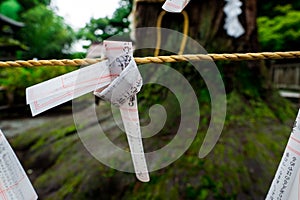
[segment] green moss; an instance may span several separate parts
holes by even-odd
[[[286,100],[280,100],[276,101],[277,97],[269,96],[269,101],[262,100],[262,98],[256,98],[249,100],[243,95],[234,90],[227,97],[228,111],[224,129],[218,142],[208,156],[203,159],[198,159],[198,153],[206,133],[210,114],[208,109],[201,109],[201,117],[207,119],[202,121],[196,137],[188,151],[179,159],[170,166],[150,174],[151,179],[150,183],[139,183],[133,174],[119,172],[102,165],[97,161],[84,149],[77,135],[73,134],[75,129],[72,118],[56,119],[49,124],[35,129],[13,139],[14,144],[20,147],[29,146],[24,156],[25,167],[33,169],[34,185],[42,199],[146,199],[200,199],[264,199],[274,175],[291,130],[292,124],[297,112]],[[145,139],[145,146],[149,145],[157,147],[164,142],[158,137],[149,142]],[[268,101],[278,103],[287,110],[284,114]],[[173,139],[172,131],[164,130],[166,141]],[[21,143],[23,137],[26,145]],[[113,129],[111,134],[119,130]],[[50,127],[55,123],[56,127]],[[178,120],[174,116],[173,120]]]
[[[84,173],[80,173],[78,174],[74,174],[73,176],[69,177],[68,176],[68,181],[63,184],[61,188],[57,191],[55,195],[52,195],[54,196],[46,199],[53,200],[60,199],[64,199],[69,195],[75,193],[80,185],[85,175]]]

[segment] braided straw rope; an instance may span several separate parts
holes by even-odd
[[[243,53],[221,54],[197,54],[175,55],[167,56],[145,57],[138,57],[134,58],[137,64],[160,63],[184,62],[189,61],[222,61],[220,60],[227,61],[232,61],[253,60],[276,59],[291,59],[300,58],[300,51],[292,51],[288,52],[272,52],[250,53]],[[17,61],[10,61],[0,62],[0,67],[23,67],[46,66],[73,66],[88,65],[96,63],[104,60],[107,58],[97,59],[91,59],[85,58],[87,59],[76,59],[70,60],[66,59],[60,60],[39,60]]]

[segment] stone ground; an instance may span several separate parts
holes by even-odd
[[[48,123],[61,116],[68,116],[72,115],[72,102],[67,102],[67,103],[44,112],[36,116],[32,117],[29,105],[19,105],[12,107],[0,106],[0,128],[3,132],[8,138],[13,137],[26,132],[31,129],[42,125]],[[83,101],[81,106],[85,107],[85,101]]]
[[[0,122],[0,127],[3,132],[8,138],[11,137],[12,137],[27,131],[32,128],[35,127],[39,126],[48,121],[55,118],[56,117],[40,117],[38,118],[25,118],[7,119],[2,119]]]

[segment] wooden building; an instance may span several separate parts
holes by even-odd
[[[16,21],[1,14],[0,15],[0,60],[14,60],[16,57],[16,52],[19,50],[25,50],[28,48],[16,39],[16,33],[20,28],[24,27],[24,23]]]

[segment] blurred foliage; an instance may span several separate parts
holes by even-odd
[[[78,68],[74,67],[48,66],[48,67],[44,67],[24,68],[20,67],[14,68],[5,68],[1,69],[0,74],[0,86],[6,88],[6,95],[14,98],[10,99],[5,99],[7,98],[1,99],[0,97],[0,104],[8,105],[12,106],[14,104],[26,104],[25,95],[26,88],[39,83],[58,76],[72,71]]]
[[[22,11],[25,11],[41,4],[44,5],[49,5],[51,1],[52,0],[13,0],[16,1],[20,6],[21,4]],[[10,0],[0,0],[0,4],[3,4],[1,3],[12,1]]]
[[[273,8],[276,8],[278,6],[283,6],[288,4],[292,6],[293,9],[298,10],[300,9],[300,1],[296,0],[284,0],[286,1],[278,0],[271,0],[273,1],[265,0],[260,0],[256,3],[258,3],[258,16],[263,16],[274,17],[279,14],[274,10],[277,10]]]
[[[78,39],[88,40],[92,42],[90,43],[97,42],[101,42],[106,39],[117,34],[120,34],[129,35],[129,27],[130,21],[129,23],[128,17],[131,11],[132,7],[132,0],[120,0],[119,4],[119,8],[113,13],[112,17],[107,17],[96,19],[92,18],[89,23],[88,22],[84,28],[80,29],[77,35]]]
[[[295,50],[299,50],[300,40],[300,10],[294,10],[292,5],[285,5],[283,6],[277,6],[272,9],[275,12],[271,12],[277,16],[273,16],[275,17],[263,16],[259,17],[257,21],[258,22],[258,26],[259,40],[262,47],[262,50],[267,51],[276,51]]]
[[[64,58],[71,58],[69,51],[72,43],[75,39],[75,34],[71,27],[67,25],[62,17],[58,16],[48,6],[51,0],[8,0],[2,1],[0,0],[0,13],[12,19],[23,22],[25,26],[21,28],[11,28],[7,31],[3,30],[0,34],[0,47],[2,47],[3,55],[7,54],[7,51],[10,51],[11,59],[15,58],[25,60],[35,58],[41,59]],[[73,67],[53,67],[27,68],[5,68],[0,70],[0,86],[5,87],[8,93],[13,94],[15,101],[21,99],[24,104],[25,89],[30,86],[68,72],[74,69]],[[0,99],[1,103],[5,102],[5,99]],[[7,58],[5,56],[1,59]]]
[[[35,84],[65,73],[75,69],[75,67],[66,67],[54,66],[50,66],[48,67],[24,68],[20,67],[14,68],[10,68],[2,69],[0,75],[0,85],[4,86],[10,90],[21,89],[25,89],[25,88]]]
[[[75,34],[71,27],[66,24],[65,23],[63,18],[56,15],[53,10],[52,10],[46,6],[50,4],[50,0],[0,0],[0,13],[12,19],[24,22],[25,26],[20,29],[10,33],[10,37],[29,47],[29,50],[17,53],[16,56],[19,59],[25,59],[40,58],[38,59],[57,58],[68,57],[70,47],[75,38]],[[1,34],[0,37],[4,37]]]
[[[38,5],[22,14],[22,18],[26,26],[22,28],[19,34],[21,39],[31,50],[23,52],[22,58],[29,59],[35,57],[40,59],[55,58],[62,58],[67,56],[66,54],[71,45],[75,38],[75,34],[71,27],[65,24],[62,17],[58,16],[51,10],[44,5]]]
[[[0,47],[14,46],[18,46],[23,49],[26,50],[28,49],[27,46],[26,46],[19,41],[15,39],[7,37],[0,37]]]
[[[20,67],[14,68],[7,68],[1,69],[0,78],[0,85],[5,87],[10,91],[22,90],[25,92],[26,87],[39,83],[46,80],[57,76],[68,72],[77,68],[73,67],[66,67],[54,66],[50,66],[48,67],[24,68]]]
[[[5,1],[0,4],[0,13],[12,19],[17,20],[19,19],[19,14],[18,14],[19,12],[22,8],[20,4],[15,0],[7,0]]]
[[[19,0],[19,2],[22,6],[24,8],[24,12],[25,11],[39,5],[50,5],[51,0]]]

